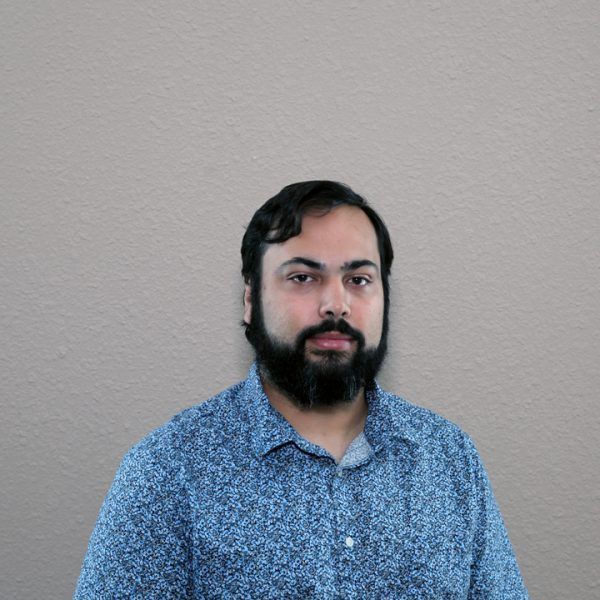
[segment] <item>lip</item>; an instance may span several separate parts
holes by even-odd
[[[355,341],[353,337],[337,332],[326,332],[315,335],[307,340],[313,346],[319,349],[326,350],[347,350],[351,349],[354,342]]]

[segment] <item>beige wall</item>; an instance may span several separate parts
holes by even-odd
[[[1,100],[0,249],[1,547],[1,598],[66,598],[72,591],[99,506],[124,451],[179,410],[242,378],[252,358],[242,334],[239,247],[245,224],[258,206],[287,183],[308,178],[338,178],[366,195],[389,223],[397,257],[393,277],[391,352],[381,379],[385,386],[454,420],[473,436],[484,458],[533,599],[597,598],[600,530],[598,501],[600,350],[599,45],[599,2],[387,2],[272,2],[3,2],[0,11]]]

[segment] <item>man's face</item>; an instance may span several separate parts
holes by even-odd
[[[267,245],[262,261],[260,294],[246,286],[244,320],[251,325],[257,359],[265,376],[301,406],[329,405],[352,400],[366,381],[374,377],[385,355],[385,333],[383,329],[384,300],[380,261],[376,233],[369,219],[359,207],[340,206],[321,216],[308,214],[303,218],[301,233],[283,243]]]

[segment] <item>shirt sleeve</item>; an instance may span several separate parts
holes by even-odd
[[[191,587],[189,529],[189,499],[183,477],[183,467],[173,454],[148,441],[144,441],[125,456],[103,504],[85,556],[74,599],[142,598],[147,599],[187,598],[192,596]]]
[[[504,523],[490,485],[489,479],[478,453],[471,441],[470,445],[472,460],[474,533],[473,550],[473,561],[471,567],[471,580],[468,600],[527,600],[528,596]]]

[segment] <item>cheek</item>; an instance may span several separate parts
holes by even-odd
[[[271,295],[268,300],[263,300],[262,305],[263,315],[265,323],[268,329],[275,333],[279,333],[284,332],[292,319],[291,317],[288,303]]]
[[[375,304],[375,306],[365,307],[365,310],[361,312],[360,319],[363,331],[367,337],[367,342],[370,344],[377,344],[380,340],[383,328],[383,317],[384,311],[383,306],[383,302]]]
[[[299,294],[289,290],[283,285],[270,285],[262,288],[262,294],[263,304],[268,312],[275,317],[279,315],[288,315],[292,316],[306,309],[306,305],[308,305],[308,298]]]
[[[311,311],[307,303],[295,299],[285,298],[277,308],[278,316],[281,323],[290,325],[301,324],[311,320]]]

